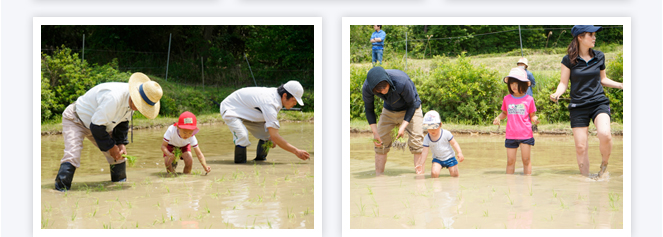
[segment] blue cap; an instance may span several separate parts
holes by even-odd
[[[573,37],[575,37],[582,33],[587,32],[598,32],[602,30],[602,27],[598,26],[588,25],[575,25],[571,30]]]

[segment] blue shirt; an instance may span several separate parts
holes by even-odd
[[[526,71],[528,80],[531,82],[531,86],[529,87],[528,88],[526,95],[529,95],[533,97],[533,94],[532,89],[536,84],[535,79],[532,73],[526,69],[524,70]]]
[[[383,49],[385,37],[386,37],[386,33],[384,31],[380,30],[381,31],[374,31],[372,34],[370,39],[372,40],[376,38],[380,38],[381,40],[381,42],[376,42],[372,43],[372,49]]]

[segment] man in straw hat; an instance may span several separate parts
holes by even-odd
[[[423,115],[421,107],[421,102],[414,84],[407,74],[403,71],[392,69],[387,70],[378,66],[369,70],[362,89],[362,94],[365,107],[366,117],[373,133],[374,138],[375,162],[376,175],[381,175],[384,171],[388,153],[392,144],[393,138],[391,132],[394,127],[399,126],[397,134],[394,134],[396,139],[402,137],[406,131],[408,135],[407,145],[414,158],[415,174],[424,174],[424,166],[425,158],[421,154],[423,150],[423,124],[422,126]],[[380,115],[379,123],[376,124],[376,115],[374,109],[374,96],[381,98],[384,102],[382,111]]]
[[[80,166],[80,159],[84,138],[88,138],[91,142],[101,150],[110,165],[111,181],[116,182],[126,182],[126,160],[122,155],[127,153],[125,145],[129,143],[127,137],[129,125],[133,112],[137,110],[147,118],[152,119],[158,115],[161,97],[163,93],[159,84],[149,79],[144,73],[134,73],[130,78],[128,83],[117,82],[103,83],[92,88],[65,109],[62,116],[62,123],[65,146],[64,153],[58,173],[55,180],[55,190],[65,191],[70,189],[75,170]]]
[[[255,161],[265,161],[269,148],[273,148],[277,145],[285,150],[294,154],[299,158],[306,161],[310,156],[308,152],[299,149],[290,144],[283,138],[278,133],[280,126],[277,116],[278,112],[284,107],[288,110],[298,103],[302,106],[304,105],[301,98],[304,92],[303,88],[299,82],[295,81],[290,81],[276,88],[256,87],[249,87],[240,89],[232,93],[221,102],[220,107],[220,112],[223,118],[233,135],[233,141],[235,144],[235,155],[234,159],[235,163],[246,163],[247,159],[246,147],[250,145],[248,134],[249,130],[253,136],[259,139]]]

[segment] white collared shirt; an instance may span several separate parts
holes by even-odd
[[[235,117],[254,122],[265,122],[265,128],[271,127],[279,129],[280,125],[277,116],[282,107],[281,98],[278,94],[277,88],[253,87],[248,87],[237,90],[223,100],[220,106],[220,111],[224,119],[226,118]]]
[[[110,133],[119,123],[130,120],[132,113],[129,103],[130,96],[128,83],[116,82],[98,84],[76,100],[76,112],[86,127],[89,128],[91,123],[102,126],[106,126],[106,131]]]

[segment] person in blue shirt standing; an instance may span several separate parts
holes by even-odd
[[[517,63],[517,66],[520,67],[525,70],[527,74],[527,78],[531,83],[531,84],[528,88],[526,95],[529,95],[533,97],[533,94],[532,89],[536,84],[535,79],[533,75],[528,69],[528,61],[527,59],[523,57],[522,59],[521,57]]]
[[[385,32],[381,30],[382,26],[383,25],[373,25],[375,32],[373,32],[371,36],[370,41],[372,44],[372,63],[375,65],[378,60],[381,65],[382,62],[384,45],[384,41],[386,36]]]

